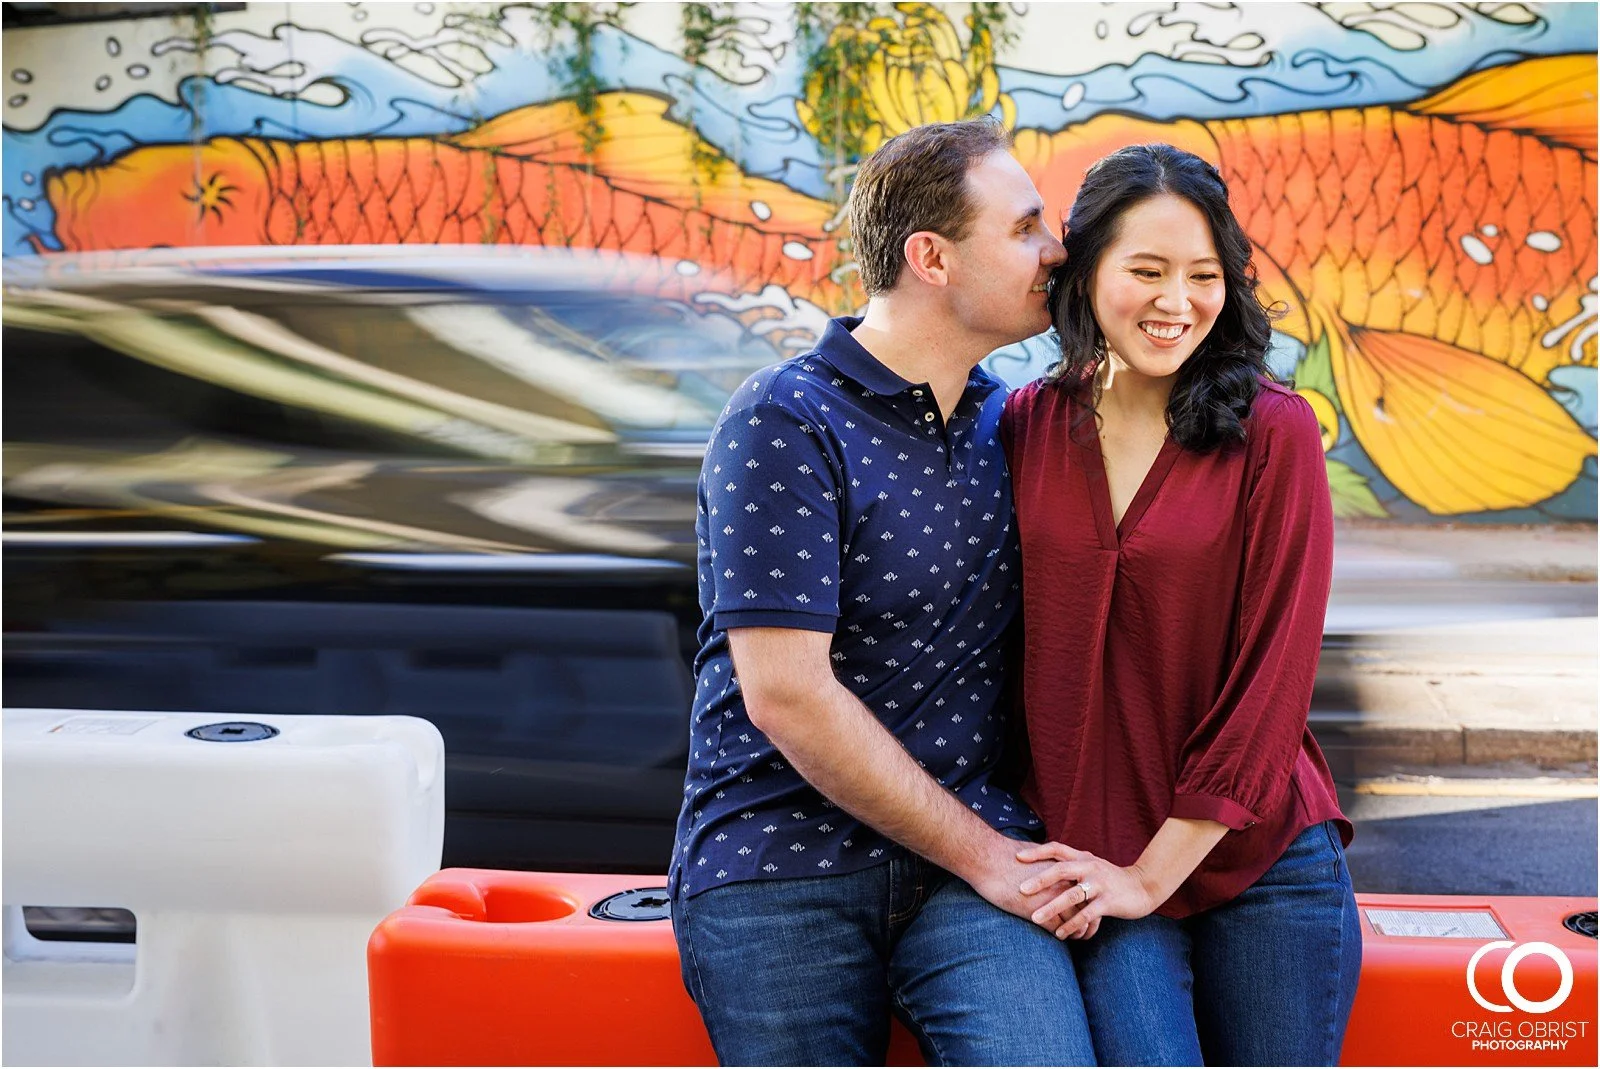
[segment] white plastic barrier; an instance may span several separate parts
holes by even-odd
[[[248,742],[250,731],[222,732],[223,741],[201,741],[185,732],[230,719],[206,714],[6,709],[3,713],[4,1030],[1,1057],[6,1065],[181,1064],[371,1065],[365,953],[368,936],[440,864],[444,816],[442,739],[431,723],[412,717],[267,716],[257,721],[277,730],[276,736]],[[23,926],[23,907],[117,907],[131,911],[137,925],[134,945],[36,940]]]

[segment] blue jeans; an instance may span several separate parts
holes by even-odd
[[[1098,1059],[1102,1065],[1336,1065],[1360,973],[1362,936],[1349,873],[1336,827],[1328,821],[1305,829],[1257,882],[1232,901],[1180,921],[1154,915],[1135,921],[1105,919],[1093,940],[1072,943]]]
[[[686,984],[702,1015],[721,1065],[882,1066],[887,1053],[891,1013],[910,1028],[928,1065],[1093,1065],[1092,1042],[1070,957],[1047,931],[992,906],[962,881],[910,852],[895,849],[888,863],[842,875],[741,882],[673,901],[674,924]]]

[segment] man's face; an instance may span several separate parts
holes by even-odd
[[[966,188],[976,210],[966,238],[953,244],[949,267],[951,305],[964,330],[986,341],[992,350],[1038,334],[1050,328],[1045,287],[1053,268],[1065,260],[1063,245],[1045,226],[1042,200],[1030,177],[1009,153],[995,152],[969,168]]]

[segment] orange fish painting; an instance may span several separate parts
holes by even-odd
[[[839,259],[836,240],[825,229],[836,210],[773,181],[745,176],[720,159],[698,183],[685,182],[696,134],[664,117],[672,101],[643,93],[608,93],[598,99],[606,138],[590,156],[583,146],[584,118],[570,102],[520,107],[458,136],[294,141],[218,137],[201,145],[143,146],[106,165],[62,171],[47,178],[45,192],[58,217],[56,235],[66,251],[184,246],[483,243],[619,250],[679,261],[685,274],[716,273],[742,293],[774,284],[826,308],[845,300],[843,287],[830,276]]]
[[[1566,490],[1596,453],[1594,440],[1550,394],[1551,373],[1566,365],[1596,365],[1595,55],[1534,58],[1481,71],[1413,104],[1285,113],[1254,118],[1159,121],[1107,113],[1058,131],[1018,130],[1015,151],[1054,209],[1069,205],[1087,164],[1123,144],[1166,140],[1218,165],[1256,250],[1265,296],[1289,310],[1277,327],[1304,343],[1321,374],[1304,376],[1302,391],[1318,413],[1330,448],[1346,428],[1393,488],[1431,514],[1444,516],[1530,508]],[[108,163],[56,171],[43,181],[60,245],[68,251],[202,245],[480,242],[612,249],[678,260],[687,292],[755,293],[772,284],[834,313],[860,303],[832,205],[775,181],[750,176],[666,113],[671,102],[652,93],[612,92],[598,98],[606,139],[590,154],[582,138],[584,119],[569,101],[521,107],[454,136],[303,140],[218,137],[201,144],[139,147]],[[700,174],[691,159],[710,155],[717,166]]]
[[[1439,515],[1530,506],[1566,489],[1596,450],[1595,442],[1542,385],[1557,366],[1596,363],[1596,332],[1577,328],[1594,317],[1596,297],[1596,56],[1535,58],[1481,72],[1415,104],[1289,114],[1251,119],[1157,122],[1108,115],[1054,134],[1021,131],[1016,150],[1050,204],[1069,204],[1087,164],[1124,144],[1164,140],[1205,157],[1223,172],[1235,210],[1255,243],[1265,299],[1284,302],[1291,314],[1276,326],[1309,345],[1326,346],[1336,397],[1311,394],[1329,439],[1338,434],[1337,407],[1377,469],[1410,500]]]

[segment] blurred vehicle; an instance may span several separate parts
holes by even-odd
[[[6,706],[203,711],[227,719],[296,714],[406,714],[429,718],[443,733],[448,753],[445,865],[600,871],[665,871],[685,766],[697,606],[693,566],[695,486],[704,441],[728,396],[751,371],[783,358],[784,328],[696,298],[695,280],[665,264],[586,253],[461,248],[160,250],[132,257],[56,256],[6,262],[3,352],[5,442],[4,679]]]

